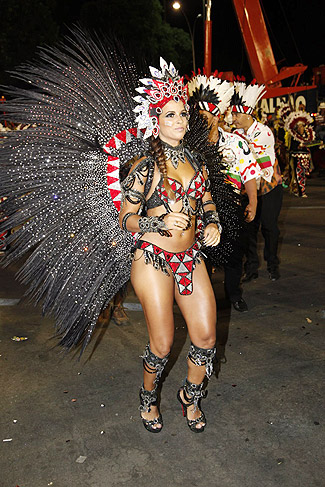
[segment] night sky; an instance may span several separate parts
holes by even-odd
[[[309,82],[312,68],[325,63],[324,46],[324,3],[319,0],[260,0],[274,55],[279,69],[285,66],[293,66],[298,63],[307,64],[309,68],[304,77],[304,81]],[[212,0],[213,41],[212,50],[212,68],[221,71],[232,71],[236,74],[243,74],[249,78],[251,74],[244,46],[242,40],[232,0]],[[196,21],[195,37],[196,55],[198,68],[203,65],[203,27],[202,18]],[[196,17],[203,9],[203,0],[183,0],[182,5],[192,26]],[[171,6],[172,2],[165,1],[166,11],[166,19],[171,25],[181,27],[186,31],[187,25],[181,13],[173,10]]]
[[[113,31],[133,54],[132,49],[150,63],[157,63],[160,55],[168,57],[183,74],[190,74],[192,63],[188,34],[189,28],[181,11],[176,11],[172,8],[173,0],[92,0],[11,0],[3,4],[0,13],[0,84],[7,84],[8,72],[18,64],[32,58],[37,46],[49,44],[53,45],[67,32],[67,28],[79,22],[87,28],[108,34]],[[324,27],[323,0],[260,0],[276,62],[279,70],[283,67],[300,63],[310,66],[300,81],[311,82],[312,68],[324,64]],[[229,71],[245,76],[248,81],[252,77],[232,0],[212,0],[212,70]],[[196,67],[202,67],[204,63],[203,32],[204,32],[203,19],[197,17],[204,10],[204,0],[179,0],[191,26],[195,28]],[[166,30],[161,20],[161,15],[170,26],[184,29],[177,34],[170,28]],[[112,5],[115,5],[114,15],[110,14]],[[162,13],[159,9],[159,1],[162,7]]]

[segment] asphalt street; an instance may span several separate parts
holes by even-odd
[[[161,411],[164,419],[164,430],[156,436],[143,429],[138,410],[138,392],[141,381],[142,366],[140,357],[147,341],[147,333],[143,315],[136,297],[130,288],[126,303],[130,323],[120,327],[102,320],[88,349],[80,361],[75,353],[64,355],[55,345],[52,318],[42,318],[39,308],[23,300],[24,288],[13,279],[18,266],[0,270],[0,368],[1,391],[0,418],[0,487],[7,487],[182,487],[325,487],[324,350],[325,303],[324,298],[324,262],[325,178],[315,174],[307,183],[308,199],[293,197],[286,189],[280,219],[280,280],[271,283],[262,258],[258,279],[244,285],[244,295],[250,312],[240,313],[230,308],[223,291],[223,273],[220,269],[212,276],[219,309],[218,332],[218,368],[210,381],[208,397],[202,403],[208,422],[205,432],[199,435],[190,433],[175,395],[184,378],[189,341],[183,319],[175,305],[175,342],[162,389]],[[259,252],[262,257],[263,241],[259,240]]]

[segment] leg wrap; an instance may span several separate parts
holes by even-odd
[[[197,409],[199,400],[206,397],[207,393],[208,392],[203,390],[203,382],[199,384],[196,384],[189,382],[187,378],[186,378],[184,382],[184,398],[188,403],[193,404],[195,405],[194,411]]]
[[[140,399],[141,403],[139,409],[143,412],[150,412],[150,405],[156,405],[157,401],[157,385],[170,356],[170,353],[165,356],[166,357],[161,358],[154,354],[151,350],[148,343],[142,356],[143,360],[143,366],[145,371],[150,374],[157,374],[154,380],[155,388],[151,391],[146,390],[142,385],[140,392]]]
[[[156,377],[153,383],[157,384],[169,359],[170,353],[165,356],[166,357],[161,358],[154,354],[151,350],[149,344],[147,344],[144,353],[141,357],[143,358],[143,366],[146,372],[152,374],[156,374]]]
[[[214,361],[216,354],[216,347],[210,349],[206,349],[200,348],[191,343],[191,345],[187,357],[194,365],[199,366],[205,366],[206,372],[206,376],[209,380],[213,372],[214,366]]]
[[[150,412],[151,408],[151,405],[156,405],[157,403],[157,386],[151,391],[146,390],[143,386],[142,386],[140,390],[140,403],[139,410],[142,412]]]

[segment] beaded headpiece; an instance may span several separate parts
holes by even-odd
[[[234,93],[232,99],[231,98],[232,112],[248,114],[252,114],[255,107],[258,102],[266,92],[266,88],[265,85],[258,85],[254,79],[248,86],[242,81],[235,81],[234,86]]]
[[[136,121],[140,130],[145,129],[144,140],[152,135],[157,138],[159,131],[159,127],[158,118],[162,111],[162,109],[169,101],[174,100],[175,102],[182,101],[188,110],[187,99],[187,90],[183,82],[184,78],[179,76],[178,72],[171,62],[169,66],[163,58],[160,58],[160,64],[161,70],[153,67],[149,67],[152,78],[139,79],[143,85],[135,89],[142,95],[133,98],[138,104],[133,110],[137,114]]]
[[[229,81],[223,80],[217,76],[217,71],[208,78],[205,74],[194,75],[188,83],[188,89],[189,97],[196,101],[200,109],[207,111],[216,116],[218,116],[226,110],[234,91],[232,84]]]
[[[311,116],[306,112],[301,111],[297,111],[291,113],[286,119],[285,124],[285,128],[295,140],[306,143],[311,142],[315,140],[315,133],[312,127],[313,120]],[[304,133],[300,135],[297,129],[300,124],[303,124],[305,127]]]

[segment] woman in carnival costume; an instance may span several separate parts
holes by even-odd
[[[143,423],[148,431],[158,433],[164,425],[157,404],[157,386],[168,359],[174,336],[173,303],[174,297],[187,323],[191,344],[187,358],[188,368],[187,377],[177,395],[191,431],[202,432],[207,424],[204,414],[200,409],[200,400],[204,395],[203,380],[212,375],[216,335],[216,303],[205,265],[201,260],[201,238],[204,245],[213,247],[219,244],[221,228],[215,205],[211,198],[206,170],[182,143],[188,124],[187,90],[173,65],[161,61],[161,69],[150,68],[151,78],[141,79],[142,86],[138,87],[139,74],[121,48],[108,41],[100,41],[76,29],[58,48],[46,48],[41,51],[41,60],[23,67],[14,73],[28,88],[9,88],[9,96],[14,99],[6,104],[5,110],[10,120],[32,124],[28,130],[10,134],[4,141],[1,153],[1,194],[7,197],[1,209],[7,217],[0,230],[20,227],[10,238],[10,250],[5,259],[6,265],[30,252],[18,275],[21,280],[30,285],[29,294],[36,302],[42,299],[43,312],[54,314],[61,345],[68,349],[81,344],[81,354],[90,340],[99,314],[130,278],[144,310],[149,332],[149,342],[143,355],[144,381],[140,391],[140,410]],[[145,154],[133,166],[123,182],[121,191],[120,176],[130,159],[141,153]],[[134,98],[136,89],[140,94]]]
[[[140,232],[136,239],[134,258],[131,271],[131,282],[144,310],[147,323],[150,341],[144,353],[144,383],[140,393],[142,417],[144,426],[151,431],[159,431],[162,426],[162,420],[157,408],[157,384],[167,362],[174,335],[173,303],[175,299],[185,319],[192,343],[188,355],[188,374],[183,386],[178,393],[178,398],[187,413],[188,426],[195,432],[203,431],[206,422],[204,415],[198,408],[198,403],[203,394],[202,389],[204,376],[212,374],[212,364],[215,354],[215,342],[216,308],[213,291],[204,263],[200,263],[201,245],[197,237],[197,218],[202,215],[204,223],[204,245],[215,246],[219,243],[221,230],[217,213],[209,191],[209,183],[206,171],[183,145],[182,141],[188,127],[187,91],[173,65],[169,66],[161,59],[161,70],[150,68],[152,78],[141,80],[144,86],[139,88],[140,95],[134,99],[139,103],[136,108],[138,128],[146,130],[144,138],[150,137],[151,150],[152,154],[140,159],[133,167],[123,183],[123,202],[120,218],[122,229],[133,232]],[[143,282],[149,283],[144,288]]]
[[[293,161],[297,186],[297,190],[294,194],[300,197],[307,197],[306,190],[306,180],[311,171],[312,164],[311,153],[308,144],[311,144],[315,139],[315,133],[312,127],[313,119],[306,111],[298,111],[290,113],[285,121],[285,128],[291,136],[290,147],[290,155]]]

